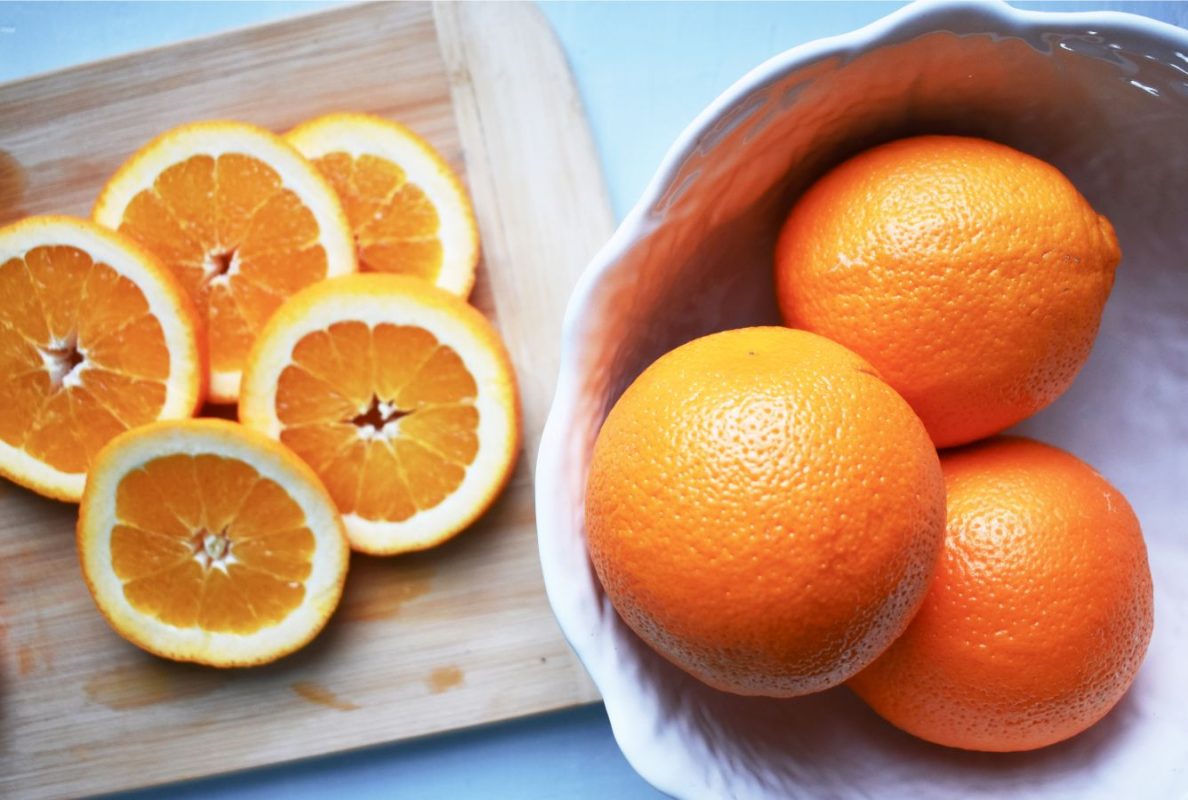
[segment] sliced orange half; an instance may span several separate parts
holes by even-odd
[[[240,421],[282,442],[304,459],[323,480],[342,513],[352,547],[371,554],[392,554],[434,546],[468,526],[492,503],[509,478],[519,449],[520,429],[518,397],[511,365],[496,331],[482,315],[459,298],[422,281],[404,276],[364,274],[329,281],[302,291],[285,303],[265,328],[249,358],[239,405]]]
[[[479,241],[472,206],[458,176],[430,144],[401,124],[375,116],[339,112],[314,119],[291,130],[286,136],[326,176],[343,202],[355,238],[361,270],[415,275],[464,298],[473,286],[479,254]]]
[[[180,280],[194,300],[209,332],[211,400],[224,403],[236,400],[243,361],[258,331],[281,302],[295,291],[327,277],[354,272],[357,267],[351,235],[341,204],[325,179],[283,139],[263,129],[245,123],[214,121],[184,125],[157,137],[132,156],[106,184],[93,210],[94,220],[131,237],[159,256]]]
[[[190,417],[202,402],[206,370],[202,336],[192,303],[170,273],[152,254],[123,237],[90,222],[66,217],[31,217],[0,230],[0,474],[43,495],[71,502],[80,500],[89,466],[100,449],[118,433],[153,420]]]
[[[300,648],[321,630],[340,601],[349,561],[349,548],[334,503],[311,470],[290,451],[258,433],[222,419],[154,423],[118,436],[98,455],[84,495],[76,534],[83,575],[100,611],[119,634],[145,650],[170,659],[226,667],[266,663]]]

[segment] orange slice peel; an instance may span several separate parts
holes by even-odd
[[[241,122],[209,121],[184,125],[161,134],[132,155],[106,184],[92,211],[95,221],[126,234],[157,255],[174,272],[193,299],[206,325],[210,343],[210,391],[213,402],[227,403],[236,400],[243,361],[258,331],[286,297],[317,280],[356,271],[357,263],[349,226],[337,196],[322,175],[282,138],[262,128]]]
[[[0,231],[0,351],[0,474],[45,496],[78,503],[92,459],[109,440],[131,427],[160,419],[191,417],[204,398],[205,342],[191,300],[159,260],[134,242],[90,222],[62,216],[29,217]]]
[[[519,401],[510,360],[494,328],[479,312],[449,293],[412,277],[363,273],[325,282],[298,293],[281,307],[263,331],[248,360],[239,406],[240,422],[290,446],[321,477],[339,507],[353,548],[366,553],[387,555],[432,547],[466,528],[490,506],[509,479],[521,444]]]
[[[355,113],[333,113],[305,122],[286,134],[286,138],[319,168],[342,200],[355,240],[361,270],[406,274],[421,278],[464,298],[474,285],[480,247],[474,212],[463,184],[446,160],[426,141],[404,125],[380,117]]]
[[[117,633],[145,650],[170,659],[222,667],[247,666],[270,662],[303,646],[322,629],[341,598],[350,555],[339,515],[324,487],[303,461],[270,439],[229,421],[203,419],[149,424],[117,437],[98,455],[80,507],[77,541],[83,575],[98,607]]]

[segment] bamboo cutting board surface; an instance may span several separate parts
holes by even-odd
[[[306,649],[267,668],[224,672],[160,661],[123,642],[98,615],[81,579],[72,542],[76,508],[47,501],[0,480],[0,795],[7,797],[71,797],[221,773],[484,723],[591,701],[597,695],[563,640],[545,600],[536,551],[532,481],[535,452],[553,388],[563,307],[579,271],[611,231],[612,218],[594,150],[563,56],[539,13],[530,6],[503,4],[387,4],[349,7],[120,58],[0,86],[0,223],[45,211],[85,215],[107,176],[136,148],[157,132],[189,120],[237,117],[281,132],[303,119],[333,110],[360,110],[399,119],[429,139],[466,178],[479,220],[485,257],[471,301],[499,325],[513,358],[523,393],[526,444],[515,477],[499,503],[475,527],[435,551],[387,560],[353,557],[344,600],[328,629]]]

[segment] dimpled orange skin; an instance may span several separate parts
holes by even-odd
[[[834,687],[873,660],[904,628],[924,597],[939,552],[944,516],[944,496],[938,458],[920,421],[906,404],[863,360],[841,346],[807,332],[771,327],[729,331],[697,339],[659,358],[627,389],[605,420],[594,449],[585,503],[589,554],[608,597],[626,624],[662,656],[714,688],[738,694],[790,697]]]
[[[866,358],[920,415],[938,448],[967,443],[1002,430],[1050,404],[1069,387],[1090,352],[1121,254],[1113,228],[1054,166],[1000,144],[967,137],[925,136],[896,141],[859,154],[822,177],[795,205],[782,230],[776,250],[776,289],[784,322],[832,338]]]
[[[944,555],[925,604],[906,632],[872,665],[848,684],[878,713],[901,729],[935,743],[964,749],[1003,752],[1035,749],[1072,737],[1101,719],[1124,695],[1141,665],[1153,628],[1153,587],[1140,525],[1127,500],[1088,465],[1064,451],[1026,439],[1004,437],[945,454],[942,461],[948,495],[948,526]]]

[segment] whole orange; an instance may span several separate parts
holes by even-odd
[[[859,357],[823,337],[776,326],[721,332],[692,341],[664,355],[640,375],[615,404],[601,429],[593,452],[586,497],[588,552],[608,597],[626,624],[662,656],[711,686],[737,694],[788,697],[821,690],[840,683],[872,661],[905,627],[923,599],[938,556],[944,520],[944,495],[938,457],[920,421],[905,402]]]
[[[918,412],[938,448],[962,444],[996,433],[1047,406],[1068,388],[1089,354],[1121,255],[1113,228],[1055,167],[1003,145],[981,139],[950,136],[922,136],[894,142],[866,151],[836,167],[811,187],[794,206],[780,234],[775,258],[778,300],[785,323],[832,338],[867,359]]]
[[[1073,736],[1095,723],[1119,701],[1135,678],[1153,630],[1153,592],[1145,545],[1137,518],[1124,497],[1088,465],[1064,451],[1026,439],[1000,438],[946,454],[941,458],[948,498],[948,521],[943,557],[924,605],[907,630],[875,663],[850,681],[850,686],[879,714],[904,731],[942,745],[982,751],[1015,751],[1039,748]]]

